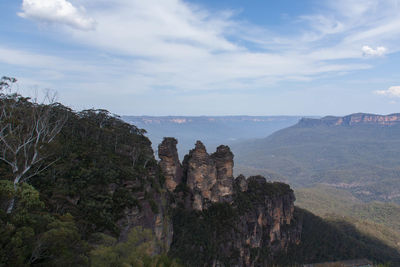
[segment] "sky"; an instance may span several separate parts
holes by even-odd
[[[359,112],[386,114],[400,112],[400,0],[336,0],[332,1],[310,0],[217,0],[0,0],[0,75],[18,78],[18,90],[25,94],[50,89],[57,92],[59,101],[77,110],[93,108],[106,109],[115,114],[127,115],[343,115]]]

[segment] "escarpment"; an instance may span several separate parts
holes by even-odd
[[[174,232],[170,252],[172,256],[180,258],[187,266],[269,266],[277,254],[284,253],[290,245],[300,243],[301,222],[296,220],[294,213],[294,204],[295,198],[293,192],[287,184],[267,182],[263,176],[254,176],[246,179],[242,174],[235,179],[233,175],[233,154],[228,146],[219,146],[214,154],[208,154],[204,145],[198,140],[193,149],[184,158],[181,170],[175,146],[177,142],[172,138],[165,138],[159,148],[160,165],[165,176],[167,188],[174,197],[175,201],[172,205],[172,217]],[[167,184],[174,184],[173,188]]]
[[[299,121],[298,126],[319,126],[323,125],[328,126],[354,126],[358,125],[381,126],[396,126],[400,125],[400,114],[398,113],[386,115],[382,115],[361,113],[354,113],[356,114],[351,114],[343,117],[329,116],[324,117],[320,119],[304,118]]]

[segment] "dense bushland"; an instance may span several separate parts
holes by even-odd
[[[124,122],[117,117],[104,110],[85,110],[77,113],[58,103],[38,103],[31,99],[7,91],[15,81],[11,79],[2,79],[2,89],[0,101],[2,111],[1,134],[0,188],[0,266],[26,266],[30,265],[51,266],[86,266],[96,262],[96,257],[105,257],[113,248],[101,250],[92,241],[99,235],[114,240],[119,238],[118,222],[125,208],[136,207],[141,209],[140,203],[131,192],[143,192],[145,201],[151,202],[151,209],[158,210],[158,205],[153,199],[155,194],[160,193],[164,182],[151,148],[150,142],[144,135],[145,131]],[[153,266],[155,262],[162,261],[167,267],[173,263],[166,258],[156,259],[149,250],[139,251],[140,256],[136,257],[139,262],[142,256],[146,266]],[[43,138],[43,134],[53,130],[52,140]],[[16,178],[27,165],[31,164],[16,183]],[[10,145],[21,148],[15,153],[9,149]],[[118,255],[121,265],[125,260]],[[60,121],[58,128],[54,130],[54,125]],[[154,236],[147,240],[154,243]],[[15,170],[10,163],[16,162]],[[120,251],[121,245],[114,250]],[[44,120],[47,125],[40,125]],[[13,209],[8,209],[13,202]],[[102,266],[118,266],[113,264]],[[37,160],[31,160],[35,156]]]

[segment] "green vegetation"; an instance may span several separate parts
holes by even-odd
[[[308,210],[320,216],[325,216],[325,215],[334,213],[340,215],[348,215],[352,213],[353,207],[354,205],[363,204],[363,202],[356,198],[349,192],[342,189],[338,189],[333,187],[318,185],[318,186],[306,188],[299,188],[295,189],[296,200],[295,204],[300,207]]]
[[[112,238],[103,236],[96,242],[100,243],[97,247],[90,252],[91,266],[98,267],[115,267],[132,266],[155,267],[177,267],[182,266],[174,260],[172,260],[165,255],[155,255],[154,257],[155,248],[154,244],[155,240],[151,230],[147,230],[140,227],[137,227],[132,229],[128,236],[127,241],[118,243],[112,241]]]
[[[69,213],[63,215],[51,214],[46,211],[44,203],[39,198],[39,192],[29,185],[24,183],[18,189],[15,193],[11,182],[2,180],[0,184],[0,199],[4,200],[16,197],[18,200],[12,214],[5,213],[4,209],[0,210],[0,244],[1,248],[0,253],[0,266],[26,266],[36,264],[50,266],[84,266],[88,264],[87,254],[89,250],[87,242],[82,239],[74,219]]]
[[[277,178],[294,186],[301,187],[310,186],[323,183],[330,184],[349,190],[360,199],[367,201],[375,200],[400,202],[400,186],[399,182],[400,172],[400,126],[392,126],[359,125],[351,126],[333,126],[323,125],[317,126],[297,125],[279,131],[264,139],[245,142],[234,145],[232,149],[236,156],[236,172],[247,175],[276,173],[281,176]]]
[[[339,218],[352,224],[359,231],[369,236],[379,239],[384,243],[396,249],[400,252],[400,206],[394,203],[372,202],[364,203],[359,200],[346,191],[325,186],[316,186],[318,187],[296,189],[295,193],[297,199],[296,204],[300,207],[308,210],[319,216],[329,219]]]
[[[161,211],[160,205],[165,196],[162,187],[164,181],[152,151],[150,141],[143,135],[145,131],[128,124],[104,110],[85,110],[77,113],[59,103],[39,104],[19,95],[0,91],[0,100],[2,107],[8,107],[2,110],[1,125],[2,138],[6,138],[7,143],[2,139],[0,146],[2,158],[0,167],[0,266],[89,266],[97,249],[93,240],[100,236],[108,236],[107,240],[123,238],[129,233],[121,233],[121,228],[129,226],[125,219],[126,212],[142,212],[144,206],[149,217]],[[38,123],[54,125],[58,118],[63,118],[62,128],[55,130],[56,134],[49,139],[38,138],[26,139],[37,135]],[[174,263],[165,256],[154,258],[146,253],[146,266],[173,266]],[[21,153],[15,153],[7,145],[22,144],[21,141],[27,140],[28,146],[24,146]],[[113,244],[106,248],[118,254],[124,245]],[[9,89],[13,80],[2,79],[1,89]],[[41,120],[36,119],[45,113],[51,119]],[[21,170],[24,170],[19,180],[15,182]],[[127,259],[121,256],[121,264]],[[42,128],[52,131],[52,127]],[[142,253],[139,245],[137,253]],[[163,245],[156,244],[158,250]],[[16,161],[15,169],[11,163]],[[29,116],[32,112],[38,116]],[[36,142],[37,146],[28,145]],[[9,203],[13,203],[11,211]]]
[[[136,192],[145,192],[146,200],[154,202],[154,198],[160,189],[160,184],[152,183],[151,178],[156,176],[158,166],[149,147],[149,142],[138,129],[121,121],[105,111],[88,110],[76,114],[71,112],[65,126],[51,146],[52,153],[52,159],[56,159],[56,163],[48,170],[38,175],[31,183],[41,192],[43,198],[52,212],[70,212],[76,219],[80,227],[85,229],[86,234],[97,232],[109,231],[115,235],[119,234],[118,227],[115,223],[121,218],[126,208],[141,208]],[[157,205],[153,203],[152,206],[155,210]],[[143,188],[147,187],[147,191]]]
[[[265,178],[261,176],[253,176],[248,178],[248,188],[246,192],[242,192],[235,184],[234,204],[240,215],[252,209],[256,208],[257,205],[263,205],[265,201],[265,196],[269,196],[271,198],[284,195],[289,194],[293,192],[289,185],[279,182],[265,182]]]
[[[301,217],[303,221],[303,229],[300,245],[294,245],[290,247],[286,256],[278,255],[276,261],[284,266],[292,264],[311,263],[362,258],[367,258],[378,263],[391,263],[391,266],[398,266],[400,263],[400,253],[395,249],[390,247],[373,237],[364,234],[357,229],[349,222],[337,218],[331,219],[323,219],[305,210],[296,208],[296,216]]]
[[[170,254],[174,257],[181,259],[187,266],[199,266],[210,265],[214,260],[218,260],[226,266],[230,266],[236,263],[238,254],[234,251],[225,251],[221,250],[222,245],[229,242],[234,234],[234,223],[237,215],[234,209],[228,204],[213,204],[208,209],[201,212],[197,211],[187,211],[183,209],[177,209],[173,217],[174,229],[174,238]]]

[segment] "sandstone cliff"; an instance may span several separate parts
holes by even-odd
[[[208,154],[203,144],[199,141],[196,142],[195,149],[191,150],[189,154],[185,156],[183,163],[184,169],[184,178],[188,187],[192,190],[194,199],[193,204],[193,209],[200,210],[206,208],[209,203],[213,203],[227,201],[231,201],[231,196],[233,192],[233,155],[228,146],[222,146],[218,147],[216,152],[211,155]]]
[[[182,177],[182,167],[180,163],[176,146],[177,144],[177,140],[173,138],[164,138],[164,141],[159,145],[158,149],[158,153],[160,160],[160,166],[163,170],[166,182],[165,181],[166,186],[169,191],[173,191],[176,187],[181,181]]]
[[[294,204],[295,198],[293,192],[287,184],[267,182],[264,177],[256,176],[247,179],[241,175],[235,179],[233,175],[233,155],[228,146],[219,146],[214,154],[209,155],[200,140],[184,159],[181,170],[175,146],[177,142],[172,138],[165,138],[159,149],[160,164],[166,178],[166,183],[175,185],[167,187],[176,200],[173,204],[173,223],[174,231],[170,254],[180,258],[190,266],[268,266],[273,263],[274,256],[280,253],[285,253],[289,245],[299,243],[301,233],[301,224],[294,216]]]
[[[400,125],[400,114],[379,115],[373,114],[360,113],[357,113],[342,117],[331,116],[327,116],[320,119],[316,119],[304,118],[300,120],[299,125],[302,126],[315,126],[319,125],[338,126],[343,126],[366,125],[376,125],[387,126]]]

